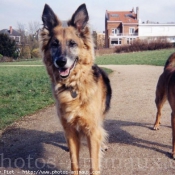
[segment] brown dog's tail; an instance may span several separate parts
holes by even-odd
[[[168,68],[175,68],[175,52],[171,54],[165,64],[164,69],[164,70]]]

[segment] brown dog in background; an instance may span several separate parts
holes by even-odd
[[[171,116],[172,132],[172,153],[174,160],[175,158],[175,53],[171,54],[173,55],[170,55],[164,67],[164,71],[163,72],[160,76],[157,84],[156,93],[156,97],[155,102],[157,107],[157,111],[156,120],[154,125],[154,129],[157,130],[159,129],[161,113],[161,110],[166,100],[168,100],[172,110]]]
[[[61,21],[57,17],[50,7],[46,4],[44,8],[42,16],[43,26],[40,33],[40,45],[43,56],[43,60],[51,80],[54,95],[56,102],[57,112],[63,127],[70,152],[72,174],[79,174],[79,160],[80,140],[82,136],[87,138],[90,155],[91,169],[91,174],[99,174],[100,166],[101,147],[106,140],[107,134],[103,127],[104,114],[109,110],[112,90],[111,92],[110,82],[105,72],[96,65],[94,65],[94,46],[90,30],[87,24],[89,18],[85,3],[83,4],[76,10],[71,19],[67,24],[67,26],[63,25]]]

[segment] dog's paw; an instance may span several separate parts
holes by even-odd
[[[154,125],[153,130],[159,130],[159,125]]]

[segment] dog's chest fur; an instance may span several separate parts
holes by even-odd
[[[93,107],[98,105],[95,105],[95,99],[101,98],[100,94],[102,94],[100,89],[98,89],[98,81],[97,83],[94,79],[93,73],[92,69],[88,74],[88,79],[86,73],[83,74],[80,70],[81,76],[82,77],[73,81],[65,82],[65,84],[61,86],[60,84],[55,86],[54,87],[54,92],[57,103],[58,115],[60,119],[74,127],[77,131],[79,131],[86,126],[86,127],[88,131],[89,124],[87,123],[95,121],[94,120],[94,118],[87,118],[87,116],[94,116],[95,111],[100,111]],[[103,114],[96,113],[95,115],[98,116]],[[68,86],[68,84],[75,85],[72,87]],[[102,106],[100,103],[99,105],[100,109]],[[65,86],[66,83],[68,87]],[[105,103],[101,101],[101,103],[103,103],[104,104]]]

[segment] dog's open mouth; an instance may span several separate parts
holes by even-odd
[[[59,73],[61,78],[67,78],[70,74],[71,70],[73,70],[78,60],[77,57],[71,67],[67,68],[59,68]]]

